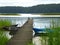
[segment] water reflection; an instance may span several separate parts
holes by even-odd
[[[53,20],[59,23],[60,26],[60,18],[55,17],[51,17],[45,18],[46,17],[41,17],[37,18],[39,17],[34,17],[33,20],[33,28],[37,28],[41,29],[42,28],[47,28],[45,27],[49,28],[50,26],[51,20]],[[22,25],[29,19],[26,17],[0,17],[0,21],[1,19],[3,20],[7,19],[5,20],[9,20],[13,23],[11,24],[18,24],[18,27],[24,26]],[[39,36],[35,36],[36,37],[33,36],[33,40],[34,45],[41,45],[41,41],[39,41],[43,39]],[[9,35],[9,33],[11,32],[5,32],[5,33],[9,39],[13,36]],[[34,34],[33,35],[35,34],[35,32],[33,32]],[[30,16],[32,15],[27,15]],[[26,16],[25,14],[24,16]]]
[[[18,27],[20,27],[29,19],[25,17],[21,18],[23,17],[0,17],[0,20],[8,20],[12,22],[12,24],[18,24]]]
[[[60,26],[60,18],[58,17],[41,17],[39,18],[34,18],[33,23],[33,28],[43,29],[44,28],[50,28],[50,24],[53,22],[51,22],[52,20],[56,22],[55,23],[59,24],[57,25]],[[47,44],[43,38],[39,35],[35,35],[36,36],[33,35],[33,44],[36,45],[45,45],[45,42]],[[32,33],[34,34],[35,32]],[[37,33],[38,33],[38,32],[37,31]],[[42,43],[42,41],[43,41],[43,42]]]
[[[4,31],[4,35],[5,33],[8,38],[8,39],[12,39],[10,38],[14,36],[9,34],[11,32],[9,31]]]
[[[14,25],[18,24],[17,28],[18,27],[20,27],[24,25],[24,23],[29,19],[25,17],[21,18],[22,17],[0,17],[0,20],[8,20],[12,22],[12,25]],[[14,36],[9,34],[11,32],[9,31],[4,31],[4,35],[5,33],[8,38],[9,39]]]
[[[33,44],[36,45],[41,45],[41,40],[40,42],[41,38],[38,36],[36,37],[34,37],[33,40]]]

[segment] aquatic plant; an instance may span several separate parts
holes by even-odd
[[[48,42],[47,40],[48,44],[49,45],[60,45],[60,27],[58,26],[59,24],[59,22],[53,21],[53,19],[51,24],[53,25],[50,25],[50,30],[51,30],[53,31],[48,31]]]
[[[46,30],[47,34],[46,32],[47,36],[42,35],[41,38],[42,36],[42,42],[41,40],[42,44],[42,45],[60,45],[60,24],[59,26],[60,21],[57,22],[53,20],[50,22],[50,28],[46,28]],[[44,41],[43,42],[43,40],[44,40]],[[43,44],[43,43],[44,43],[45,44]]]
[[[7,41],[8,43],[8,39],[6,35],[6,34],[3,33],[5,32],[0,30],[0,45],[6,45]]]
[[[31,40],[27,42],[27,45],[33,45],[33,44]]]
[[[7,35],[6,35],[4,30],[3,27],[8,26],[12,25],[10,24],[12,23],[8,20],[0,20],[0,45],[6,45],[6,43],[7,43],[9,39],[8,39]]]
[[[6,26],[10,26],[12,24],[11,21],[7,20],[0,20],[0,29]]]

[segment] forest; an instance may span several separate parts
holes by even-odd
[[[0,7],[0,13],[60,13],[60,4],[43,4],[39,5],[36,5],[31,7],[27,7],[15,6],[8,6]]]

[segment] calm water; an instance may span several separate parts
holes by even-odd
[[[59,23],[60,22],[60,18],[41,18],[43,17],[38,18],[34,17],[36,18],[33,18],[33,27],[36,28],[42,28],[49,27],[50,24],[53,19],[54,21]],[[0,17],[0,21],[1,19],[3,20],[7,19],[5,20],[9,20],[13,23],[11,24],[19,24],[17,25],[21,26],[29,19],[26,17]]]
[[[18,27],[20,27],[29,19],[25,17],[21,18],[22,17],[0,17],[0,21],[1,19],[4,20],[9,20],[13,23],[11,24],[18,24]]]
[[[49,28],[50,26],[51,21],[53,20],[60,25],[60,18],[58,18],[52,17],[54,18],[50,17],[48,18],[40,17],[33,17],[33,28],[41,28],[39,29],[43,28],[47,28],[45,27]],[[18,27],[24,26],[22,25],[29,19],[26,17],[0,17],[0,21],[1,19],[3,20],[7,19],[5,20],[9,20],[13,23],[11,24],[18,24]],[[33,43],[36,45],[40,45],[42,43],[40,41],[41,37],[39,36],[33,38]],[[10,34],[9,36],[9,32],[5,32],[5,33],[8,37],[10,40],[11,36]]]
[[[33,26],[34,28],[38,28],[41,29],[41,28],[46,28],[46,27],[49,28],[50,27],[50,25],[52,22],[51,22],[53,20],[55,21],[55,23],[58,23],[59,26],[60,26],[60,18],[51,18],[51,17],[50,18],[41,18],[41,17],[40,18],[34,18],[34,20],[33,20],[34,23],[33,23]],[[42,44],[42,42],[41,42],[42,38],[40,36],[37,36],[33,38],[33,43],[34,45],[44,45],[45,43],[43,42],[43,44]],[[43,41],[44,41],[44,40]]]
[[[34,21],[33,26],[35,28],[49,28],[51,23],[52,23],[52,19],[56,24],[57,22],[59,26],[60,24],[60,18],[54,17],[49,17],[43,18],[45,17],[41,17],[39,18],[34,18],[33,23]]]
[[[21,18],[22,17],[0,17],[0,20],[8,20],[12,22],[12,24],[18,24],[17,28],[18,27],[24,26],[22,25],[29,19],[25,17]],[[9,31],[5,31],[4,34],[6,34],[6,36],[10,39],[13,35],[12,36],[8,34],[11,33]]]

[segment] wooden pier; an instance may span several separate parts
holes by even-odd
[[[32,19],[28,19],[28,20],[17,32],[9,41],[7,44],[8,45],[27,45],[28,41],[32,41],[32,36],[33,38],[32,32],[33,34],[32,30],[33,26],[33,20]]]

